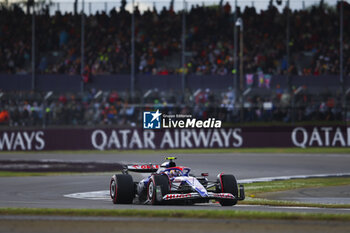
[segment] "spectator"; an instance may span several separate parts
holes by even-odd
[[[159,14],[155,9],[141,13],[136,7],[135,12],[135,58],[139,73],[165,75],[175,73],[217,74],[228,75],[232,69],[233,64],[233,30],[226,30],[233,27],[233,15],[230,4],[226,2],[217,7],[193,6],[187,15],[186,51],[190,54],[189,58],[190,62],[184,67],[177,66],[177,72],[174,68],[176,63],[174,57],[181,55],[181,36],[182,12],[174,12],[172,5],[168,10],[164,7]],[[261,69],[264,73],[275,74],[284,74],[288,72],[293,74],[306,75],[339,74],[338,27],[334,26],[338,24],[339,18],[339,1],[336,8],[317,5],[305,10],[295,10],[290,12],[290,49],[291,53],[289,70],[287,69],[285,41],[285,27],[287,9],[280,13],[271,3],[268,9],[258,13],[254,7],[246,7],[243,12],[238,8],[238,16],[243,18],[245,27],[244,36],[244,61],[245,69],[250,73],[254,73]],[[94,15],[87,15],[85,29],[85,48],[86,64],[92,75],[101,74],[121,74],[130,73],[131,67],[131,44],[130,13],[125,10],[125,0],[119,12],[113,9],[109,12],[98,12]],[[36,55],[38,59],[37,70],[42,73],[80,74],[80,17],[71,13],[62,14],[58,11],[55,15],[49,15],[46,9],[36,15],[36,38],[38,50]],[[28,17],[18,5],[14,4],[12,9],[1,6],[0,11],[0,58],[5,61],[0,64],[0,73],[30,73],[31,49],[31,22]],[[350,30],[346,23],[350,21],[350,5],[344,1],[344,57],[345,75],[350,75]],[[302,53],[311,58],[310,62],[301,62]],[[48,54],[54,54],[53,59],[49,59]]]

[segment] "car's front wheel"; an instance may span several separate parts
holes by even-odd
[[[148,199],[152,205],[158,205],[162,203],[162,197],[170,192],[170,188],[169,179],[166,175],[152,175],[148,183],[147,190],[147,195]],[[159,187],[161,188],[157,190],[157,187]]]
[[[238,187],[236,179],[233,175],[225,174],[220,174],[219,177],[220,191],[223,193],[230,193],[235,196],[236,199],[230,200],[221,200],[219,201],[222,206],[232,206],[236,204],[237,204],[238,192]]]

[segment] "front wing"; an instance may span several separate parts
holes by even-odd
[[[244,186],[240,184],[239,187],[239,192],[237,197],[230,193],[218,193],[210,192],[206,193],[209,195],[203,197],[198,193],[197,192],[187,193],[182,194],[180,193],[167,194],[163,196],[161,194],[160,187],[157,186],[157,195],[156,197],[159,201],[164,200],[162,201],[179,200],[185,200],[206,199],[221,199],[236,200],[241,201],[245,199],[245,195]]]
[[[229,200],[237,199],[235,196],[230,193],[216,193],[208,192],[208,196],[204,197],[200,196],[198,193],[192,192],[194,193],[178,194],[168,194],[162,197],[162,198],[164,201],[177,200],[184,200],[203,199],[231,199]]]

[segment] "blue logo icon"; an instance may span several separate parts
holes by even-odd
[[[161,127],[161,112],[160,114],[158,109],[156,112],[143,112],[143,128],[146,129],[160,129]]]

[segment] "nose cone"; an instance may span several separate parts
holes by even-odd
[[[186,183],[191,186],[193,190],[199,193],[201,197],[208,197],[208,193],[207,191],[201,183],[194,177],[189,177],[186,179]]]

